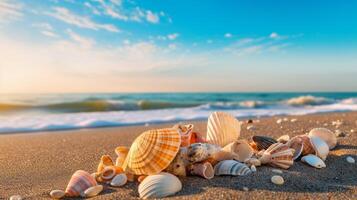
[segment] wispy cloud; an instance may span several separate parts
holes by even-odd
[[[96,23],[87,17],[76,15],[66,8],[62,7],[56,7],[52,9],[56,12],[47,12],[46,14],[64,22],[70,24],[74,25],[78,27],[90,29],[95,30],[101,30],[99,29],[105,30],[111,32],[119,32],[120,30],[115,26],[111,24],[102,24]]]
[[[148,22],[153,23],[158,23],[160,18],[159,18],[158,14],[151,12],[153,11],[148,10],[147,12],[146,10],[146,18]]]
[[[12,1],[11,2],[7,0],[2,0],[4,1],[0,1],[0,23],[2,22],[4,23],[9,21],[18,19],[23,16],[22,9],[23,8],[22,4]]]
[[[84,6],[90,9],[93,14],[97,15],[101,15],[100,11],[94,6],[90,3],[88,2],[84,2]]]
[[[39,29],[42,35],[44,35],[48,37],[54,38],[58,38],[60,36],[58,35],[54,32],[54,30],[53,26],[48,23],[34,23],[36,24],[32,24],[32,26]]]
[[[58,38],[59,36],[53,32],[52,31],[44,30],[40,32],[42,33],[42,34],[46,36],[54,38]]]
[[[178,36],[179,38],[179,34],[178,33],[175,33],[167,35],[167,38],[170,40],[175,40]]]
[[[88,49],[92,47],[95,43],[96,42],[92,39],[87,38],[83,37],[78,34],[74,32],[70,29],[67,29],[66,31],[68,35],[69,35],[72,40],[80,45],[80,47]]]
[[[231,38],[233,35],[231,33],[227,33],[223,36],[226,38]]]

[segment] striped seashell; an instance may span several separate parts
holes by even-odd
[[[178,130],[181,136],[181,147],[186,147],[190,145],[191,143],[192,134],[193,128],[194,127],[193,124],[181,125],[183,124],[177,124],[172,127]]]
[[[146,199],[151,198],[163,198],[174,194],[178,192],[182,189],[182,184],[180,180],[175,176],[169,173],[161,172],[161,173],[154,175],[147,176],[140,184],[138,188],[138,190],[140,198]]]
[[[97,171],[98,173],[102,172],[105,167],[109,166],[113,166],[114,164],[110,156],[108,155],[103,155],[101,158],[99,165],[98,163]]]
[[[253,148],[252,148],[246,140],[237,140],[225,146],[222,150],[224,151],[233,153],[237,155],[237,160],[241,162],[243,162],[247,159],[251,158],[253,156],[254,152]]]
[[[311,143],[310,138],[308,135],[300,135],[296,136],[296,137],[301,138],[303,145],[302,155],[315,154],[315,151]],[[293,138],[291,140],[295,139],[295,137]]]
[[[278,141],[273,138],[266,136],[253,136],[252,139],[256,145],[258,151],[265,149],[268,149],[272,144],[277,143],[277,142]]]
[[[77,170],[72,176],[69,182],[65,191],[67,197],[77,197],[84,193],[85,190],[93,186],[96,186],[97,184],[96,180],[87,172],[82,170]]]
[[[209,143],[218,145],[222,147],[238,139],[240,135],[241,128],[241,124],[235,117],[228,113],[220,112],[215,112],[210,115],[210,116],[208,120],[207,129],[206,141]]]
[[[164,129],[150,130],[143,133],[138,137],[134,141],[129,151],[125,161],[123,165],[123,169],[128,172],[132,173],[136,175],[149,175],[156,174],[162,171],[169,166],[176,156],[180,148],[181,142],[181,138],[179,132],[175,129]]]
[[[303,139],[299,137],[295,137],[293,138],[286,143],[289,147],[290,148],[294,149],[294,153],[293,158],[295,160],[301,156],[304,148],[303,141]]]
[[[294,149],[290,148],[287,144],[278,143],[274,143],[276,144],[271,145],[268,149],[264,151],[263,155],[258,159],[260,160],[262,164],[268,164],[274,167],[278,167],[280,168],[287,169],[291,166],[293,165],[293,161]]]
[[[225,161],[220,161],[214,168],[215,175],[227,175],[238,176],[242,176],[250,174],[252,172],[248,166],[244,164],[234,160],[223,160]]]
[[[329,153],[329,147],[326,142],[319,137],[315,136],[308,136],[310,137],[310,141],[315,151],[315,155],[319,157],[324,161]]]
[[[186,167],[188,164],[188,162],[186,158],[187,147],[181,147],[175,158],[165,170],[165,171],[178,176],[186,176]]]
[[[116,153],[118,157],[117,157],[115,165],[119,167],[121,167],[123,164],[128,153],[129,149],[128,147],[124,146],[120,146],[115,149],[115,153]]]
[[[189,161],[193,163],[198,162],[200,162],[212,157],[215,154],[221,151],[221,148],[218,146],[213,144],[203,143],[193,143],[195,144],[191,144],[187,149],[187,156],[186,154],[188,161]]]
[[[188,170],[191,175],[198,175],[206,179],[212,179],[214,176],[214,170],[212,164],[208,162],[203,162],[205,163],[196,163],[188,166]]]
[[[328,145],[330,150],[334,148],[337,144],[337,138],[335,134],[333,132],[326,128],[315,128],[311,130],[308,135],[311,136],[316,136],[320,138],[325,141]]]

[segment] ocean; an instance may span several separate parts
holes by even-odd
[[[301,115],[313,113],[349,111],[357,111],[357,92],[341,92],[337,93],[114,93],[106,94],[100,93],[82,94],[0,94],[0,133],[27,132],[101,127],[135,125],[192,120],[206,120],[210,113],[217,111],[229,112],[238,118],[247,117],[260,117],[278,115]]]

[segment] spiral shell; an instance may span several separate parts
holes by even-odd
[[[250,168],[246,165],[237,161],[233,160],[223,160],[225,161],[220,161],[214,168],[215,175],[227,175],[238,176],[242,176],[250,174],[251,172]]]
[[[214,170],[212,164],[208,162],[203,162],[205,163],[196,163],[188,166],[188,170],[191,175],[198,175],[204,178],[208,179],[212,179],[214,176]]]
[[[87,172],[82,170],[77,170],[72,176],[66,188],[65,192],[67,197],[77,197],[84,193],[84,191],[93,186],[96,186],[97,184],[96,180]]]

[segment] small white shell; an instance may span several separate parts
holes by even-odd
[[[118,187],[122,186],[126,184],[128,179],[127,178],[126,174],[125,173],[121,173],[121,174],[116,175],[112,180],[110,184],[111,186]]]
[[[355,159],[353,157],[349,156],[347,157],[346,158],[347,162],[353,164],[355,163]]]
[[[310,141],[315,151],[316,155],[322,159],[323,160],[325,160],[329,152],[329,147],[325,141],[316,136],[308,136],[310,137]]]
[[[145,178],[140,184],[138,188],[138,193],[139,191],[140,198],[146,199],[151,198],[161,198],[166,197],[172,195],[176,193],[182,189],[182,184],[179,179],[175,176],[169,173],[162,172],[160,173],[155,175],[151,175]]]
[[[103,187],[102,185],[95,185],[97,186],[93,186],[89,188],[84,191],[84,195],[83,196],[87,198],[97,196],[101,191],[102,193]]]
[[[252,165],[250,168],[252,172],[256,172],[257,170],[255,165]]]
[[[309,132],[309,136],[316,136],[323,140],[328,144],[329,148],[329,149],[333,149],[337,144],[337,140],[336,136],[333,132],[326,128],[314,128]]]
[[[283,174],[283,171],[279,169],[272,169],[273,174],[274,173]]]
[[[10,197],[9,200],[22,200],[23,198],[19,195],[14,195]]]
[[[290,140],[290,136],[288,135],[284,135],[280,136],[277,140],[279,142],[284,144],[288,142]]]
[[[305,156],[301,158],[301,161],[306,163],[316,168],[322,168],[326,167],[325,163],[318,157],[314,155],[310,154],[310,155]]]
[[[231,175],[235,176],[240,175],[242,176],[250,174],[252,172],[247,165],[244,164],[234,160],[225,160],[221,161],[217,164],[216,164],[214,168],[215,172],[215,175]]]
[[[271,177],[271,182],[277,185],[281,185],[284,184],[284,180],[283,177],[282,177],[278,175],[275,175]]]
[[[64,197],[65,196],[65,192],[61,190],[52,190],[50,193],[51,198],[56,199],[60,199]]]

